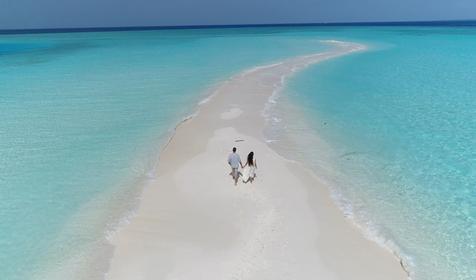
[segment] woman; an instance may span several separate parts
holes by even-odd
[[[248,155],[246,163],[244,167],[243,168],[243,182],[245,183],[250,182],[252,183],[256,176],[256,174],[255,172],[257,168],[256,160],[254,158],[254,153],[252,152],[251,151]]]

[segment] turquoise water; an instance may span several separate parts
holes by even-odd
[[[371,236],[402,256],[414,279],[452,279],[465,280],[476,279],[476,39],[476,28],[449,28],[381,27],[377,28],[342,28],[335,34],[343,39],[364,42],[370,47],[369,51],[324,62],[297,75],[288,84],[282,98],[303,110],[307,123],[281,113],[282,122],[275,125],[289,135],[298,148],[289,153],[308,161],[314,169],[325,175],[346,213],[363,225]],[[293,113],[293,109],[283,106],[280,110]]]
[[[288,155],[307,161],[327,181],[346,211],[375,238],[402,256],[414,279],[476,279],[476,95],[476,29],[467,28],[367,27],[275,27],[263,28],[79,33],[16,35],[0,35],[0,270],[3,279],[99,279],[110,252],[105,239],[135,204],[142,184],[147,182],[160,154],[160,149],[180,119],[194,112],[196,105],[213,85],[244,69],[298,55],[322,51],[321,38],[361,42],[371,47],[368,51],[324,62],[294,76],[289,82],[275,113],[282,121],[275,124],[276,135],[295,142],[287,148]]]
[[[313,38],[298,37],[271,30],[230,30],[173,30],[134,32],[114,32],[14,35],[0,35],[0,248],[0,272],[3,279],[74,279],[78,269],[85,279],[93,279],[98,275],[84,273],[84,267],[93,268],[98,273],[105,267],[97,260],[107,261],[108,253],[105,238],[134,204],[140,189],[137,183],[145,180],[157,161],[161,145],[167,139],[175,125],[184,117],[194,112],[197,102],[201,100],[209,87],[235,73],[258,64],[273,62],[289,56],[320,51],[323,47]]]

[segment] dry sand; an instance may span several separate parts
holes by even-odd
[[[107,278],[112,280],[173,279],[254,279],[258,280],[273,279],[406,279],[407,275],[393,255],[365,237],[353,224],[347,221],[331,199],[328,191],[314,174],[299,164],[285,159],[267,146],[262,133],[265,123],[262,112],[271,95],[282,86],[283,81],[295,72],[310,64],[364,49],[362,45],[331,41],[335,48],[325,53],[294,58],[275,64],[256,68],[237,75],[222,83],[208,102],[201,104],[197,115],[181,124],[170,142],[161,154],[156,179],[144,189],[141,203],[135,217],[111,239],[115,248]],[[234,186],[226,160],[233,145],[237,147],[243,159],[250,150],[254,151],[258,162],[257,178],[253,184],[239,184]]]

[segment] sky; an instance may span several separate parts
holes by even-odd
[[[142,26],[208,25],[247,24],[344,22],[381,21],[453,20],[464,19],[476,19],[476,0],[0,0],[0,29],[62,28],[107,27]]]

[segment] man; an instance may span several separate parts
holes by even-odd
[[[235,181],[235,185],[236,187],[239,177],[239,170],[238,170],[240,166],[243,167],[240,156],[236,153],[236,147],[233,147],[232,152],[229,156],[228,159],[228,163],[232,169],[231,175]]]

